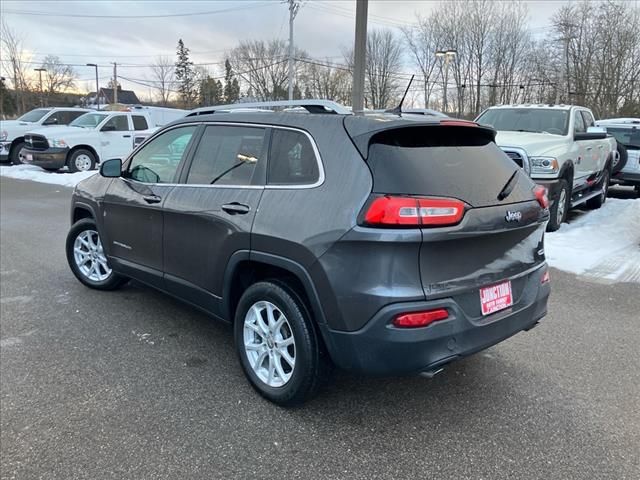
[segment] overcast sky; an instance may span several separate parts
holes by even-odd
[[[119,76],[140,80],[151,79],[149,69],[138,65],[148,65],[160,54],[174,56],[178,38],[182,38],[190,50],[194,63],[215,63],[224,59],[224,53],[243,39],[288,38],[288,6],[279,0],[155,1],[50,1],[0,0],[1,16],[8,25],[23,36],[25,45],[33,54],[33,61],[38,62],[48,54],[56,54],[63,62],[80,65],[74,67],[80,78],[79,86],[82,90],[93,85],[94,72],[85,63],[100,63],[101,85],[106,84],[112,72],[111,62],[117,61]],[[305,0],[295,21],[295,44],[316,58],[330,58],[341,62],[343,49],[352,44],[354,35],[355,0]],[[437,2],[422,0],[369,0],[369,28],[394,27],[415,22],[416,14],[426,15],[437,7]],[[548,30],[551,15],[567,1],[560,0],[526,1],[534,34],[544,35]],[[132,88],[144,97],[148,97],[151,89],[120,80],[124,88]],[[221,65],[208,65],[212,75],[221,74]],[[134,18],[145,15],[166,16],[153,18]],[[27,12],[53,14],[60,16],[26,14]],[[201,13],[187,16],[168,15]],[[87,14],[103,18],[86,18]],[[501,8],[497,0],[494,8]]]

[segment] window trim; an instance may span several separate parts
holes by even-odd
[[[157,136],[170,130],[186,126],[198,126],[205,127],[211,125],[241,126],[252,127],[260,127],[273,130],[278,129],[290,130],[300,132],[307,136],[312,146],[319,169],[319,176],[317,181],[312,184],[288,185],[248,185],[244,186],[232,185],[205,185],[180,183],[145,183],[145,185],[179,186],[193,188],[243,189],[293,190],[316,188],[324,184],[326,176],[323,163],[315,140],[310,133],[301,128],[259,123],[236,122],[195,121],[176,124],[169,128],[158,131],[144,141],[142,146]],[[182,179],[184,171],[184,166],[188,161],[190,165],[194,151],[192,147],[184,159],[177,178]],[[123,170],[127,168],[134,154],[138,149],[137,147],[123,163]],[[201,128],[199,134],[196,132],[194,136],[198,135],[198,143],[205,128]]]

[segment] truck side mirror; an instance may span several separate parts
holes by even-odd
[[[121,176],[122,166],[122,160],[118,158],[107,160],[101,163],[100,168],[100,175],[107,178],[116,178]]]

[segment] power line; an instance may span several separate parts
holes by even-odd
[[[64,13],[33,11],[8,9],[4,9],[3,13],[7,14],[39,16],[58,17],[87,18],[112,19],[133,19],[156,18],[184,17],[209,15],[247,9],[248,8],[257,8],[274,4],[271,2],[257,2],[255,3],[246,3],[241,6],[231,7],[226,9],[198,12],[175,13],[171,14],[143,15],[99,15]]]

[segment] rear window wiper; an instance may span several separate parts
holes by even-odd
[[[505,199],[510,195],[514,188],[517,182],[517,177],[519,170],[515,170],[503,188],[500,192],[497,197],[498,200],[501,201]]]

